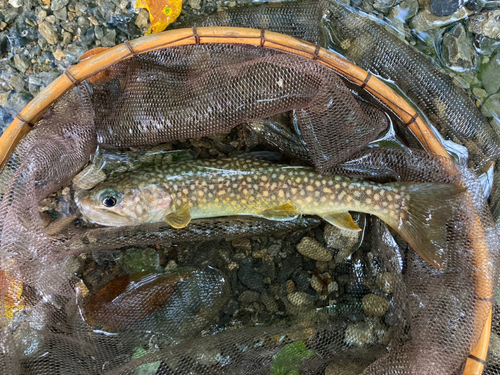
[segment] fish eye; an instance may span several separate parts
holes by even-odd
[[[103,206],[108,207],[112,207],[116,205],[118,200],[117,198],[117,194],[115,191],[109,190],[105,190],[100,196],[100,200]]]
[[[115,197],[111,196],[105,196],[102,201],[102,204],[107,207],[112,207],[116,205],[117,200]]]

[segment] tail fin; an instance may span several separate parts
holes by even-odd
[[[386,221],[388,225],[395,229],[411,246],[422,258],[432,265],[439,269],[444,269],[444,254],[447,248],[446,243],[447,237],[446,224],[453,212],[460,204],[458,197],[465,189],[456,185],[437,183],[396,183],[399,187],[405,186],[410,198],[403,204],[408,208],[400,216],[400,220],[397,222]]]

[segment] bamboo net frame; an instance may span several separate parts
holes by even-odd
[[[0,138],[0,169],[4,165],[18,143],[50,106],[75,85],[99,72],[104,72],[113,65],[137,55],[167,47],[198,44],[222,43],[243,44],[270,48],[298,55],[315,60],[328,67],[376,97],[386,105],[405,123],[427,151],[446,158],[451,158],[425,120],[397,93],[376,77],[340,56],[313,44],[290,36],[264,30],[233,27],[195,27],[168,31],[139,38],[108,49],[101,49],[94,55],[69,68],[34,98],[16,117]],[[475,266],[475,311],[490,311],[483,327],[483,320],[476,321],[473,337],[481,337],[474,348],[471,343],[470,353],[464,368],[463,375],[480,375],[484,368],[490,336],[492,315],[493,285],[488,276],[489,265],[486,261],[488,252],[485,237],[478,236],[470,239],[474,247],[473,262]],[[472,225],[481,233],[479,217],[475,216]],[[448,172],[457,174],[459,170],[452,170]]]

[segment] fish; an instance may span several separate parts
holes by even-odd
[[[339,228],[357,231],[361,230],[353,220],[350,211],[360,212],[375,215],[399,233],[427,262],[440,269],[444,267],[444,255],[446,251],[446,223],[459,203],[458,198],[464,189],[453,184],[392,182],[384,184],[334,175],[322,175],[312,167],[281,165],[252,159],[230,158],[226,159],[186,161],[173,164],[157,165],[112,176],[78,198],[76,202],[84,219],[88,222],[105,226],[133,226],[148,223],[166,222],[174,228],[184,228],[194,219],[239,215],[250,215],[272,220],[293,220],[302,215],[316,215]]]

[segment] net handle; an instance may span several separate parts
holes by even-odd
[[[451,158],[428,125],[408,103],[382,81],[339,55],[308,42],[289,36],[265,30],[233,27],[194,27],[193,28],[172,30],[139,38],[105,50],[84,60],[68,69],[43,90],[24,108],[0,137],[0,169],[4,165],[18,143],[50,106],[65,93],[80,82],[100,72],[104,72],[113,65],[137,55],[167,47],[200,44],[219,44],[223,43],[242,44],[264,47],[286,52],[312,59],[328,67],[376,97],[391,109],[408,127],[428,152],[444,157]],[[482,374],[486,357],[490,333],[493,289],[487,262],[488,252],[484,237],[477,236],[472,239],[474,252],[473,256],[475,288],[475,312],[491,311],[487,320],[483,326],[484,319],[476,319],[473,337],[481,337],[476,347],[472,348],[463,375]],[[481,221],[476,217],[473,224],[476,233],[482,233]]]

